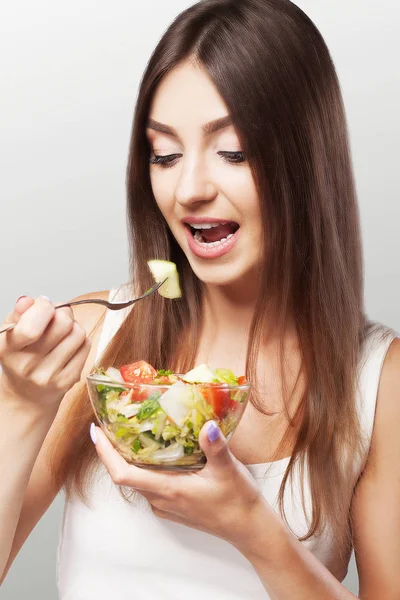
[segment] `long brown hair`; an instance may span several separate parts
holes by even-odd
[[[320,532],[328,522],[340,538],[347,532],[352,486],[348,477],[350,461],[363,449],[355,405],[355,393],[360,350],[366,329],[363,307],[362,263],[358,212],[345,113],[336,72],[323,38],[311,20],[290,0],[203,0],[181,13],[162,37],[150,59],[141,82],[133,125],[127,174],[128,218],[132,280],[139,291],[152,284],[145,260],[164,257],[177,263],[184,291],[183,298],[171,302],[156,294],[135,307],[109,344],[99,362],[107,368],[143,358],[157,368],[188,369],[194,365],[202,316],[202,286],[164,221],[153,196],[149,174],[149,151],[145,130],[153,95],[162,78],[185,59],[193,60],[206,70],[226,103],[251,166],[260,198],[266,250],[265,266],[260,270],[260,291],[250,332],[246,370],[249,380],[257,382],[256,362],[266,331],[269,313],[275,315],[282,333],[290,315],[294,315],[307,385],[301,408],[287,429],[298,422],[297,440],[280,490],[280,507],[283,515],[283,492],[296,463],[308,467],[313,511],[307,538]],[[77,492],[84,501],[87,482],[97,457],[87,432],[93,416],[85,387],[77,395],[53,455],[55,480],[70,494]],[[255,392],[250,401],[266,413]]]

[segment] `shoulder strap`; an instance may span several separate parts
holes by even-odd
[[[96,354],[96,364],[109,343],[129,313],[132,307],[127,308],[119,311],[115,311],[107,309],[103,323]],[[108,300],[112,302],[124,301],[134,297],[133,294],[133,285],[129,283],[124,283],[119,286],[110,290]]]

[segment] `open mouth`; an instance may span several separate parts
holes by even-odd
[[[239,228],[239,225],[235,222],[223,222],[219,223],[214,223],[194,225],[184,224],[190,231],[194,239],[198,244],[209,246],[216,246],[230,239],[236,232]]]

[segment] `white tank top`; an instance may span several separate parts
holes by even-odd
[[[207,598],[222,600],[266,600],[268,596],[251,564],[232,545],[217,537],[157,517],[152,513],[149,502],[139,494],[132,504],[125,502],[101,463],[97,475],[90,488],[89,495],[90,508],[77,499],[66,502],[58,547],[57,580],[60,600],[179,600],[203,600]],[[363,431],[370,442],[372,433],[377,393],[382,365],[387,351],[397,333],[379,326],[370,333],[363,350],[357,401]],[[277,512],[277,495],[289,458],[275,462],[246,465],[266,499]],[[306,475],[305,488],[306,512],[301,507],[299,474],[296,469],[292,487],[286,486],[285,507],[289,524],[298,537],[308,531],[307,518],[311,513],[310,491]],[[350,556],[340,557],[331,536],[327,532],[322,536],[302,542],[341,582],[346,575]],[[100,356],[128,313],[129,309],[123,311],[107,311],[99,342],[97,357]],[[130,286],[125,284],[110,292],[110,301],[122,300],[132,296]],[[354,480],[355,484],[367,457],[361,463],[354,466]]]

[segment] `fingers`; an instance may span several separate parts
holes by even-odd
[[[207,458],[207,463],[209,467],[220,470],[223,472],[228,473],[232,472],[234,465],[234,459],[228,447],[226,439],[217,425],[214,421],[208,421],[201,429],[199,437],[199,442],[200,446]]]
[[[34,299],[30,297],[26,296],[21,296],[17,301],[13,312],[11,313],[13,317],[13,322],[17,322],[22,314],[35,303]]]
[[[85,329],[74,320],[72,311],[69,307],[61,308],[56,311],[54,305],[45,297],[40,297],[35,300],[25,297],[19,299],[8,319],[17,323],[14,329],[0,336],[0,359],[5,382],[17,397],[28,398],[32,402],[44,403],[59,400],[81,377],[82,371],[90,350],[90,342],[87,338]]]
[[[73,331],[74,325],[74,316],[71,308],[67,307],[56,310],[53,318],[47,327],[42,337],[36,342],[29,346],[29,351],[42,356],[46,356],[48,354],[65,338]],[[66,362],[71,358],[69,356]]]
[[[133,465],[128,464],[124,459],[114,448],[102,430],[98,427],[94,427],[96,442],[95,444],[97,453],[107,469],[115,485],[132,487],[141,491],[153,493],[162,496],[169,501],[173,502],[178,499],[183,481],[180,473],[169,474],[142,469]]]
[[[84,343],[80,347],[69,362],[65,365],[61,374],[63,383],[63,387],[69,388],[80,380],[81,374],[89,354],[91,346],[90,339],[86,338]]]
[[[46,356],[42,358],[41,366],[43,371],[49,370],[53,373],[60,372],[73,358],[77,352],[86,341],[86,331],[81,325],[74,321],[71,322],[72,326],[70,332],[62,339],[57,344]]]
[[[5,325],[18,322],[21,315],[29,308],[34,304],[34,299],[26,296],[21,296],[17,301],[15,305],[13,310],[7,315],[3,322],[4,326]]]
[[[40,296],[20,315],[15,328],[11,331],[0,336],[0,355],[5,346],[11,351],[18,351],[23,349],[39,340],[43,334],[55,313],[55,307],[46,299]],[[18,316],[20,310],[19,305],[25,299],[21,299],[14,311],[17,310],[16,316]],[[24,302],[23,306],[27,307]]]

